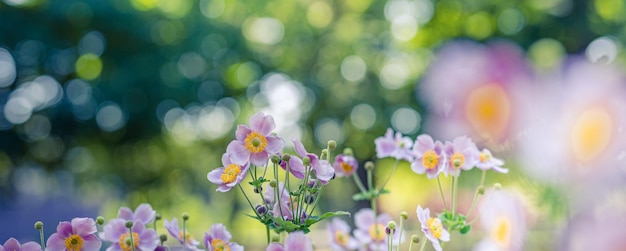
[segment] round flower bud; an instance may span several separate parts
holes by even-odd
[[[155,215],[155,220],[161,220],[162,218],[161,214],[157,213]]]
[[[414,243],[419,243],[420,239],[417,235],[412,235],[411,237],[411,241]]]
[[[388,222],[387,227],[391,229],[391,230],[395,230],[397,225],[395,221],[391,220],[393,221],[390,221]]]
[[[494,185],[494,189],[498,190],[502,189],[502,185],[499,183],[495,183]]]
[[[161,234],[159,237],[161,242],[163,242],[167,241],[168,238],[166,234]]]
[[[96,219],[96,224],[101,225],[105,224],[104,223],[104,217],[100,216],[99,215]]]
[[[39,221],[37,221],[36,223],[35,221],[34,227],[35,229],[40,230],[43,228],[43,222]]]
[[[272,242],[279,242],[280,240],[280,236],[276,234],[274,234],[273,236],[272,234],[271,241]]]
[[[328,150],[326,149],[322,149],[320,157],[320,159],[327,159],[328,155]]]
[[[290,154],[286,153],[284,155],[283,153],[282,160],[285,161],[289,161],[290,157]]]
[[[132,229],[133,223],[132,221],[126,221],[125,226],[130,229],[131,227]]]
[[[349,156],[353,156],[353,150],[350,148],[346,148],[343,150],[343,154]]]
[[[305,198],[305,203],[308,204],[313,204],[315,201],[315,197],[309,194],[310,195],[306,195]]]
[[[479,186],[477,190],[478,192],[478,194],[483,195],[484,195],[485,191],[485,190],[484,186]]]
[[[309,166],[311,161],[311,159],[307,156],[306,156],[302,158],[303,164],[305,166]]]
[[[280,156],[276,155],[272,155],[271,158],[272,163],[276,164],[280,162]]]
[[[262,192],[263,188],[262,190],[262,187],[258,186],[260,187],[254,187],[254,193],[258,193],[257,194]]]
[[[334,140],[329,140],[327,144],[328,149],[332,150],[336,148],[337,144],[338,143]]]
[[[402,211],[401,214],[402,219],[408,219],[408,213],[406,211]]]
[[[189,214],[187,213],[183,213],[182,215],[182,219],[185,220],[189,220]]]
[[[256,212],[260,215],[264,215],[268,212],[267,207],[266,207],[263,205],[257,205],[255,208]]]
[[[365,169],[370,171],[374,169],[375,166],[373,162],[369,161],[367,161],[364,166]]]
[[[271,180],[269,184],[271,186],[269,187],[275,188],[277,185],[277,181],[275,180]]]

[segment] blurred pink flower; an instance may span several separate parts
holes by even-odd
[[[276,127],[273,118],[269,115],[264,115],[261,111],[250,118],[250,127],[243,125],[238,126],[235,133],[236,137],[227,147],[227,153],[230,154],[230,161],[235,164],[239,165],[243,165],[249,162],[251,165],[262,166],[266,166],[270,154],[278,154],[284,146],[284,140],[271,133]]]
[[[526,209],[521,199],[518,195],[503,189],[497,190],[491,189],[486,195],[478,207],[481,226],[485,234],[485,238],[474,247],[474,251],[484,251],[501,250],[512,251],[524,249],[524,241],[526,237],[527,226],[526,221],[527,216]]]
[[[459,135],[467,135],[481,142],[486,141],[490,143],[502,143],[510,138],[512,126],[516,123],[517,110],[523,105],[524,95],[533,78],[533,72],[525,58],[523,52],[515,44],[502,41],[493,42],[486,45],[467,40],[457,40],[446,44],[441,47],[417,89],[417,93],[420,99],[426,101],[426,107],[433,116],[427,122],[424,126],[425,130],[431,132],[438,138],[449,138]]]
[[[294,138],[292,139],[296,153],[302,158],[307,157],[310,159],[310,164],[315,174],[316,178],[320,180],[323,184],[327,184],[328,181],[334,177],[335,173],[334,169],[327,160],[323,159],[319,159],[317,155],[307,152],[300,140]],[[289,164],[295,170],[306,170],[302,162],[292,162],[291,159],[297,160],[296,156],[291,156]]]
[[[146,228],[140,220],[135,220],[131,228],[132,232],[126,227],[126,220],[118,218],[110,220],[103,228],[105,230],[101,234],[101,239],[109,242],[112,244],[105,250],[110,251],[129,251],[133,250],[133,245],[135,251],[153,251],[158,246],[159,238],[157,232],[152,229]],[[86,248],[82,250],[100,250],[98,249],[92,249]],[[132,243],[131,240],[131,233],[132,235]]]
[[[23,244],[22,244],[14,238],[10,237],[4,244],[5,245],[0,245],[0,251],[42,251],[42,247],[38,244],[35,242],[30,241]]]
[[[504,165],[504,161],[500,159],[493,157],[491,153],[488,149],[484,149],[479,153],[478,157],[478,161],[476,165],[477,168],[483,170],[493,170],[500,173],[508,173],[509,169],[502,168],[502,165]]]
[[[340,154],[336,156],[335,161],[333,164],[333,167],[338,178],[339,177],[349,177],[353,175],[356,171],[358,167],[358,162],[353,156],[349,155]]]
[[[411,147],[413,144],[412,140],[408,137],[402,136],[401,132],[396,132],[394,137],[393,129],[388,128],[384,136],[379,138],[375,139],[377,158],[382,159],[380,158],[391,157],[400,160],[406,160],[411,162],[414,158],[411,152]]]
[[[388,222],[392,219],[389,215],[384,213],[377,215],[375,215],[373,210],[369,208],[363,208],[356,213],[354,217],[356,228],[353,233],[359,244],[359,250],[364,250],[368,251],[375,250],[382,250],[380,251],[388,250],[386,228]],[[404,240],[404,236],[399,235],[400,230],[396,229],[394,233],[393,240],[394,246],[400,245]]]
[[[421,224],[421,229],[424,234],[428,240],[430,240],[435,250],[440,251],[442,250],[441,246],[439,241],[448,242],[450,239],[450,235],[448,231],[444,227],[440,219],[435,217],[430,217],[430,208],[423,209],[419,204],[416,210],[416,212],[418,219]]]
[[[439,141],[434,141],[430,135],[422,134],[417,137],[413,146],[412,150],[415,160],[411,164],[411,168],[415,173],[420,174],[426,173],[429,179],[436,178],[443,169],[446,160],[443,151],[443,143]]]
[[[171,236],[175,238],[183,246],[184,250],[188,250],[197,251],[202,250],[196,247],[200,244],[197,240],[196,241],[189,231],[186,231],[186,233],[183,233],[178,224],[177,218],[173,218],[171,222],[166,219],[164,219],[163,225]]]
[[[313,247],[312,240],[305,234],[301,231],[297,231],[295,232],[289,233],[285,240],[284,244],[273,242],[267,246],[266,251],[313,251]]]
[[[327,226],[327,231],[329,235],[330,245],[331,249],[337,251],[342,251],[355,250],[358,246],[358,242],[350,234],[351,230],[350,226],[344,221],[338,218],[333,218],[331,222]]]

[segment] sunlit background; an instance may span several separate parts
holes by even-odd
[[[233,232],[234,240],[254,250],[264,248],[264,227],[244,215],[250,210],[239,192],[218,193],[205,175],[221,165],[220,159],[238,124],[247,124],[250,116],[260,110],[275,117],[277,134],[285,139],[290,152],[292,138],[300,138],[311,152],[319,152],[330,138],[337,141],[339,150],[351,146],[360,163],[376,160],[378,177],[384,177],[395,161],[375,158],[374,140],[390,127],[414,139],[424,132],[445,141],[464,134],[506,161],[510,174],[488,173],[487,186],[499,182],[522,201],[525,213],[525,250],[589,250],[592,239],[584,237],[592,233],[624,231],[623,224],[614,224],[626,211],[626,85],[623,44],[626,40],[626,3],[621,0],[574,1],[570,0],[493,1],[417,0],[279,0],[257,1],[225,0],[55,0],[1,0],[0,5],[0,241],[13,236],[21,240],[39,240],[32,223],[42,219],[48,236],[59,221],[81,216],[114,218],[120,205],[133,208],[146,201],[168,220],[185,212],[191,214],[190,230],[199,240],[212,223],[222,222]],[[418,203],[436,208],[442,207],[435,183],[410,171],[409,164],[403,162],[388,186],[392,193],[381,198],[381,208],[397,220],[401,211],[410,212],[408,228],[416,235],[419,228],[415,212]],[[349,178],[331,181],[320,206],[321,210],[345,210],[353,213],[366,205],[350,200],[356,188]],[[477,221],[470,236],[454,235],[448,250],[470,250],[486,233]],[[474,169],[461,178],[461,207],[468,207],[481,173]],[[320,240],[320,249],[328,249],[323,223],[315,228],[312,237]],[[626,244],[605,236],[606,249],[591,246],[598,250],[622,250]]]

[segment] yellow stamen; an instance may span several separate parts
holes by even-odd
[[[459,153],[455,153],[451,156],[450,161],[454,168],[458,168],[462,166],[463,166],[464,162],[465,162],[465,158],[463,154]]]
[[[244,141],[245,145],[246,148],[252,153],[258,153],[264,151],[267,146],[267,139],[261,134],[255,131],[253,131],[249,134],[248,134]]]
[[[224,241],[220,239],[214,239],[211,241],[211,245],[214,251],[230,251],[230,247],[227,242]]]
[[[194,240],[193,236],[191,234],[187,232],[185,237],[183,237],[183,231],[180,231],[179,233],[179,237],[184,240],[185,243],[192,243]]]
[[[492,233],[492,237],[500,247],[505,248],[509,246],[511,237],[511,223],[509,219],[505,217],[500,217],[496,220],[496,224],[494,229]]]
[[[349,237],[348,236],[345,232],[341,231],[336,231],[334,236],[335,240],[335,242],[342,246],[347,246]]]
[[[368,232],[370,236],[375,242],[379,242],[384,240],[385,238],[385,226],[382,226],[384,225],[377,223],[379,224],[374,224],[370,227]]]
[[[479,155],[479,161],[482,163],[489,161],[491,157],[490,155],[482,152],[480,152]]]
[[[343,162],[340,164],[340,168],[344,171],[342,172],[348,173],[352,172],[354,168],[353,166],[345,162]]]
[[[575,123],[571,132],[571,141],[574,154],[578,160],[587,162],[594,159],[604,152],[611,142],[613,130],[613,122],[611,114],[607,110],[600,107],[595,107],[586,110],[579,116]]]
[[[430,231],[433,235],[435,237],[438,239],[440,239],[442,235],[443,229],[443,227],[440,219],[431,217],[427,221],[427,225]]]
[[[65,239],[65,243],[66,249],[68,251],[79,251],[82,249],[84,241],[82,237],[76,234],[73,234],[71,235]]]
[[[234,182],[239,174],[241,173],[241,166],[234,164],[230,164],[230,165],[226,167],[222,175],[221,174],[221,179],[224,184],[228,184]]]
[[[124,234],[120,236],[119,241],[120,248],[124,251],[132,251],[134,246],[136,251],[137,249],[138,251],[140,243],[140,239],[137,233],[133,232],[132,235],[132,242],[131,244],[130,234],[128,233],[124,233]]]
[[[429,151],[425,152],[422,158],[422,165],[428,169],[432,169],[436,168],[439,163],[439,156],[436,152],[432,150],[427,150]]]

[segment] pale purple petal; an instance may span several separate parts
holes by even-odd
[[[230,245],[230,250],[233,251],[244,251],[244,247],[243,246],[238,244],[238,243],[231,242]]]
[[[421,158],[425,152],[426,152],[435,148],[435,143],[431,136],[426,134],[422,134],[417,137],[413,146],[413,150],[416,155],[417,158]]]
[[[301,157],[305,157],[306,156],[308,152],[306,150],[304,146],[299,139],[294,138],[292,140],[294,147],[295,152]]]
[[[210,236],[214,239],[220,239],[227,242],[232,238],[232,235],[229,233],[224,225],[217,223],[219,224],[214,224],[210,229]]]
[[[286,238],[285,241],[285,251],[311,251],[313,250],[312,243],[311,239],[307,236],[301,231],[291,232]]]
[[[266,251],[285,251],[285,250],[282,245],[283,244],[272,242],[274,243],[270,243],[266,248]]]
[[[81,236],[83,239],[83,250],[100,250],[100,248],[102,245],[102,241],[95,236],[94,234],[89,234],[91,235]]]
[[[147,224],[151,222],[155,219],[156,213],[156,212],[149,204],[143,203],[138,206],[134,213],[134,219],[132,220],[140,220],[143,225]]]
[[[281,152],[284,147],[285,144],[283,139],[277,136],[271,135],[270,135],[266,137],[267,143],[266,148],[265,150],[270,154],[276,154]]]
[[[220,167],[220,168],[215,169],[207,174],[207,179],[211,182],[218,185],[220,185],[224,182],[221,179],[221,175],[223,174],[225,169],[224,167]]]
[[[440,237],[440,240],[446,242],[448,242],[450,240],[450,236],[449,232],[445,229],[442,229],[442,233]]]
[[[257,131],[258,132],[265,136],[269,135],[274,128],[276,127],[272,116],[268,115],[266,116],[261,112],[259,112],[251,117],[250,120],[250,127],[253,131]]]
[[[223,167],[226,167],[231,164],[230,155],[228,153],[224,153],[222,156],[221,160],[222,162]]]
[[[371,225],[374,224],[374,213],[372,209],[367,208],[363,208],[356,213],[354,217],[355,219],[355,223],[356,227],[363,230],[368,231]]]
[[[500,173],[508,173],[509,171],[509,169],[503,168],[499,166],[493,166],[492,169],[493,170]]]
[[[120,218],[128,221],[132,220],[133,216],[133,214],[132,210],[126,207],[122,207],[118,210],[118,214],[117,218]]]
[[[291,156],[289,160],[289,170],[292,175],[297,178],[302,179],[305,177],[305,170],[306,170],[301,159],[295,156]]]
[[[387,139],[382,139],[380,138],[375,140],[377,158],[383,158],[392,156],[396,148],[396,144],[392,141],[388,141]]]
[[[422,205],[418,205],[416,212],[419,221],[420,221],[422,228],[425,227],[427,227],[427,221],[430,217],[430,212],[428,208],[424,209],[420,206]]]
[[[119,239],[122,235],[128,231],[126,227],[125,226],[125,222],[127,222],[123,219],[112,219],[103,227],[104,233],[101,237],[106,241],[115,242],[119,241]]]
[[[258,166],[263,166],[267,165],[268,159],[269,161],[269,156],[267,152],[263,151],[262,152],[254,153],[250,153],[250,164]]]
[[[60,235],[64,238],[69,236],[73,233],[73,229],[71,223],[67,221],[62,221],[64,222],[60,222],[57,226],[57,233],[62,234]]]
[[[204,233],[203,242],[204,244],[206,249],[209,250],[210,250],[212,237],[210,236],[208,232],[206,232]]]
[[[242,125],[238,125],[238,126],[235,133],[236,139],[238,141],[243,142],[246,138],[252,131],[248,126]]]
[[[90,218],[75,218],[71,220],[71,225],[73,229],[74,233],[78,234],[78,235],[82,236],[95,233],[97,230],[96,225],[94,220]]]
[[[65,243],[65,239],[66,237],[58,233],[53,233],[48,239],[46,243],[46,251],[65,251],[66,248]]]
[[[250,153],[246,147],[241,142],[234,140],[235,141],[231,141],[227,147],[227,154],[229,154],[229,158],[231,163],[234,163],[239,165],[243,165],[249,161],[250,157]]]
[[[140,243],[140,249],[143,250],[155,250],[159,243],[159,238],[157,233],[152,229],[144,229],[143,231],[139,233]]]
[[[119,243],[115,243],[111,245],[105,250],[108,251],[122,251],[121,246],[120,248]]]
[[[8,251],[12,251],[15,250],[19,251],[20,249],[20,243],[16,239],[11,237],[4,243],[3,248]]]
[[[24,243],[21,248],[21,251],[42,251],[42,247],[38,243],[31,241]]]
[[[166,219],[164,221],[164,226],[169,233],[169,234],[175,238],[181,243],[183,243],[183,241],[181,237],[179,235],[180,231],[181,231],[178,225],[178,223],[177,218],[173,218],[171,222],[167,222],[169,221]]]

